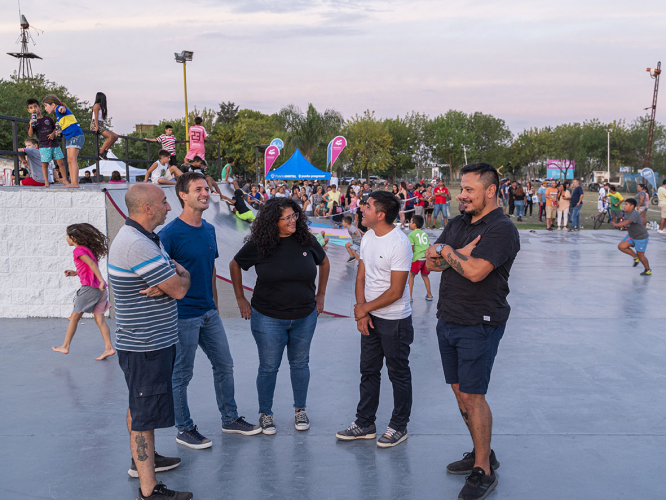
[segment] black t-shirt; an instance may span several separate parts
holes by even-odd
[[[48,135],[52,133],[55,129],[55,123],[53,119],[49,116],[44,116],[36,121],[36,125],[32,129],[36,131],[39,142],[39,148],[46,148],[57,147],[58,145],[57,141],[48,139]]]
[[[246,213],[246,212],[250,211],[245,202],[246,195],[241,189],[237,189],[234,193],[234,197],[232,198],[236,211],[240,214]]]
[[[257,281],[251,301],[252,307],[262,314],[276,319],[299,319],[310,315],[316,306],[315,294],[316,290],[315,283],[317,268],[326,258],[326,253],[313,236],[310,245],[304,247],[300,245],[294,236],[280,238],[280,242],[275,252],[268,257],[262,257],[253,241],[247,242],[233,258],[239,265],[245,271],[255,266]]]
[[[372,191],[371,189],[365,190],[366,189],[362,189],[361,192],[361,201],[366,202],[367,202]]]
[[[471,254],[472,257],[487,260],[495,267],[484,280],[475,283],[460,275],[454,269],[450,268],[442,272],[437,310],[437,317],[444,321],[465,325],[487,324],[496,327],[507,322],[511,309],[506,299],[509,293],[508,280],[511,267],[520,248],[520,240],[518,232],[513,222],[503,214],[502,208],[498,208],[472,224],[470,215],[464,214],[451,219],[435,244],[443,243],[457,250],[465,246],[480,235],[481,239]]]
[[[571,194],[570,206],[573,207],[577,206],[580,201],[580,199],[584,194],[582,187],[578,186],[573,191],[572,196]]]

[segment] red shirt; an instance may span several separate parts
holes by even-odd
[[[434,203],[437,204],[443,204],[447,203],[447,199],[449,198],[449,191],[446,187],[442,187],[438,186],[434,188],[435,199]]]
[[[414,197],[418,198],[418,201],[414,204],[417,206],[425,206],[424,199],[423,201],[423,196],[421,192],[415,190],[413,194]]]

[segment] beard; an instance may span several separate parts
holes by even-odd
[[[487,201],[486,197],[483,197],[482,202],[482,206],[479,208],[468,208],[469,205],[466,205],[465,212],[466,214],[470,214],[472,216],[477,216],[481,214],[486,207],[487,205]]]

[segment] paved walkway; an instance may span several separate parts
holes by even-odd
[[[494,412],[494,446],[501,464],[499,486],[489,499],[665,499],[666,489],[656,473],[666,447],[666,379],[664,375],[666,310],[663,299],[666,282],[664,242],[654,238],[647,251],[655,274],[647,279],[615,248],[620,232],[591,232],[577,233],[521,233],[522,249],[510,279],[513,312],[496,362],[488,400]],[[201,431],[215,442],[211,450],[194,451],[175,444],[174,429],[157,431],[157,451],[184,459],[180,468],[157,476],[170,487],[194,490],[196,499],[455,499],[465,478],[445,474],[445,465],[472,448],[451,392],[444,383],[434,331],[436,304],[420,300],[423,285],[419,278],[415,295],[415,339],[411,356],[414,384],[414,402],[409,440],[394,449],[378,449],[373,442],[338,443],[333,434],[353,421],[358,394],[359,336],[351,319],[320,319],[311,354],[312,375],[308,409],[313,428],[303,433],[294,430],[286,359],[278,379],[275,408],[278,435],[249,437],[222,435],[214,397],[211,368],[201,351],[190,388],[191,411]],[[124,419],[128,393],[116,359],[94,361],[103,348],[93,320],[84,320],[68,357],[51,352],[50,346],[62,343],[66,320],[0,320],[0,441],[0,499],[134,499],[138,482],[127,475],[130,458]],[[247,321],[229,318],[225,323],[235,361],[236,395],[240,413],[257,422],[255,380],[258,359]],[[386,426],[391,412],[391,386],[385,377],[377,424]]]

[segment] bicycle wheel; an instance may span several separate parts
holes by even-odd
[[[595,230],[599,229],[602,225],[604,221],[605,215],[605,213],[602,213],[594,218],[594,228]]]

